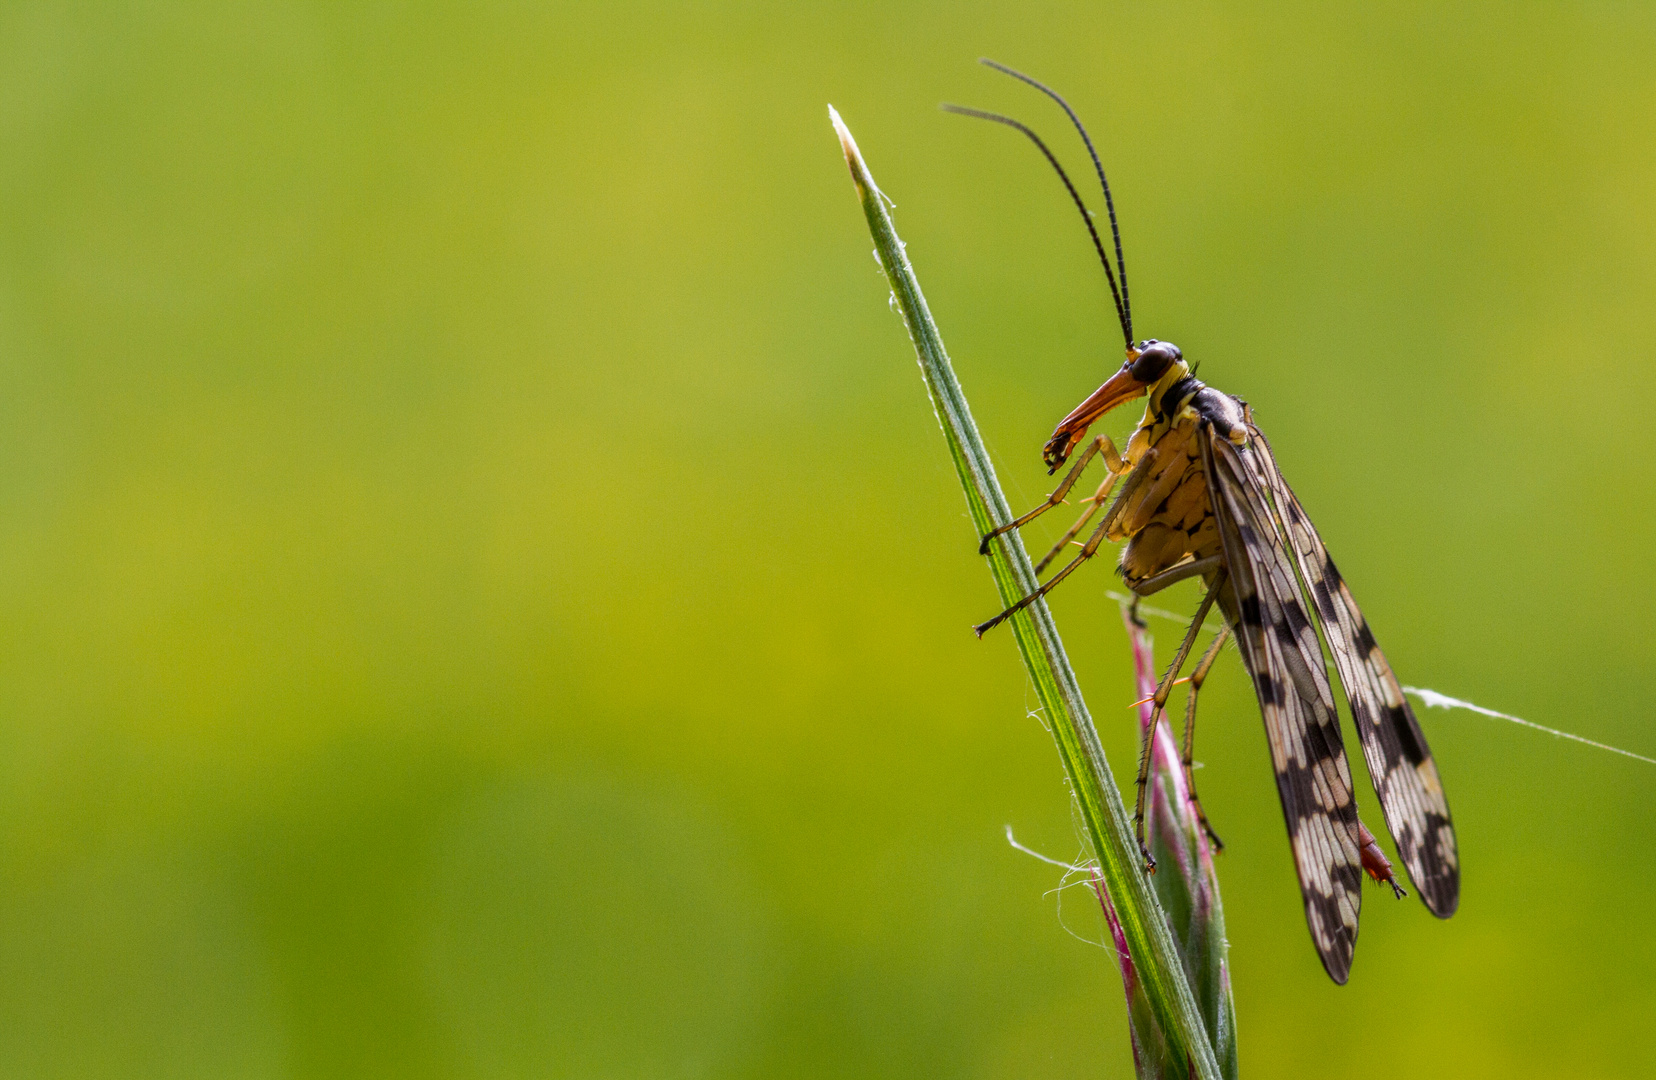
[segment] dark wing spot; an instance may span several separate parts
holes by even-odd
[[[1415,735],[1415,726],[1411,721],[1405,706],[1387,706],[1387,716],[1398,737],[1402,752],[1412,765],[1418,767],[1430,755]]]
[[[1300,604],[1296,602],[1289,601],[1284,603],[1283,608],[1289,628],[1296,635],[1309,629],[1310,623],[1308,618]]]
[[[1338,616],[1334,605],[1334,601],[1326,581],[1319,580],[1313,583],[1314,598],[1319,611],[1325,622],[1336,621]]]

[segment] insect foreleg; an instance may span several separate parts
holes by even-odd
[[[1087,508],[1079,518],[1053,547],[1035,566],[1035,572],[1038,576],[1071,542],[1079,531],[1084,527],[1096,511],[1103,505],[1121,474],[1112,471],[1107,476],[1094,495],[1083,501],[1088,504]]]
[[[1049,592],[1084,562],[1093,556],[1106,537],[1107,521],[1096,528],[1079,555],[1034,592],[1026,596],[990,620],[974,627],[975,632],[980,639],[983,634],[1010,616]]]
[[[1021,527],[1047,511],[1063,502],[1065,496],[1095,455],[1102,453],[1107,467],[1114,476],[1126,471],[1127,466],[1107,435],[1099,435],[1076,460],[1062,481],[1045,502],[1009,523],[996,528],[984,536],[980,542],[979,555],[986,555],[991,541],[996,537]]]

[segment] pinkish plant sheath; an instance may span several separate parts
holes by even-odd
[[[1233,1078],[1237,1075],[1234,1004],[1230,986],[1227,945],[1213,849],[1192,806],[1172,729],[1164,714],[1153,731],[1146,805],[1146,841],[1157,864],[1153,884],[1208,1031],[1212,1034],[1221,1074]],[[1183,1070],[1167,1056],[1166,1045],[1145,1002],[1107,895],[1095,885],[1117,948],[1127,999],[1135,1059],[1140,1078],[1181,1076]],[[1122,613],[1133,651],[1141,736],[1155,720],[1152,698],[1158,685],[1151,634],[1133,622],[1125,606]]]

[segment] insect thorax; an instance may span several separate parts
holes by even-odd
[[[1190,374],[1181,362],[1148,389],[1146,412],[1129,443],[1141,451],[1157,443],[1172,429],[1184,423],[1210,423],[1221,435],[1237,445],[1246,445],[1246,410],[1240,400],[1208,386]],[[1136,460],[1136,455],[1129,454],[1130,459]]]
[[[1127,457],[1133,468],[1112,509],[1113,538],[1128,540],[1121,559],[1121,572],[1129,586],[1160,573],[1188,558],[1200,559],[1218,553],[1220,544],[1198,446],[1208,426],[1239,446],[1247,441],[1246,415],[1242,403],[1183,372],[1172,371],[1149,390],[1145,416],[1130,440]]]

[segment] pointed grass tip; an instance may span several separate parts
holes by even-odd
[[[862,160],[858,146],[837,110],[830,104],[828,110],[831,122],[837,135],[848,166],[856,183],[861,187],[862,181],[861,170]]]

